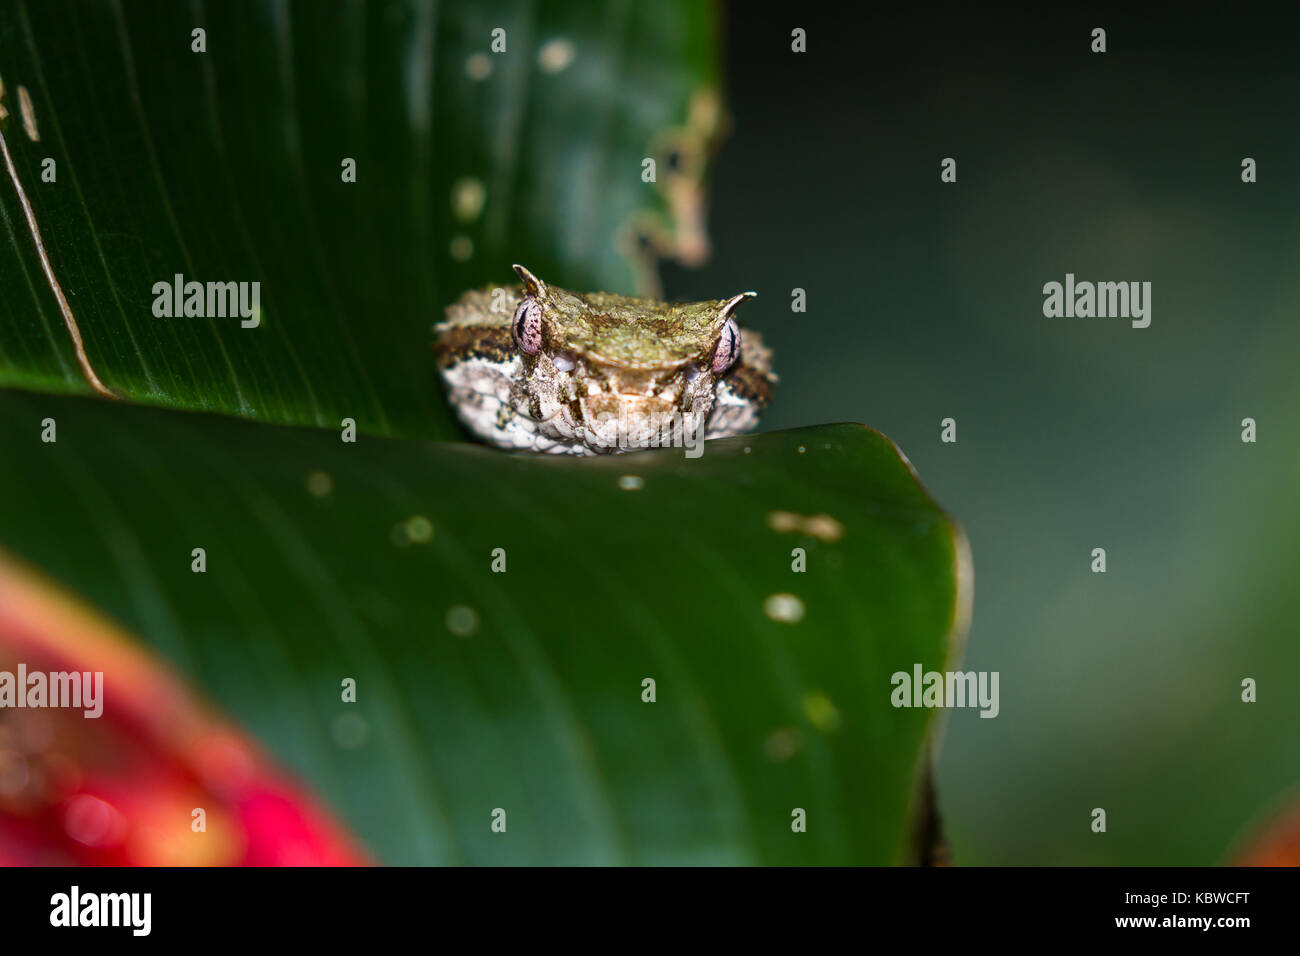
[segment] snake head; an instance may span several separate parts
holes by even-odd
[[[597,292],[580,295],[547,283],[522,265],[515,266],[519,287],[471,289],[447,309],[447,320],[437,326],[439,366],[457,412],[475,434],[503,447],[587,454],[684,443],[683,436],[724,437],[752,429],[777,377],[771,372],[771,354],[757,333],[741,330],[734,312],[756,293],[746,292],[723,299],[677,303]]]
[[[725,373],[741,355],[741,330],[733,315],[738,305],[757,294],[746,291],[727,299],[685,303],[667,303],[656,300],[603,293],[578,294],[549,285],[518,263],[513,267],[522,284],[522,294],[510,325],[516,346],[526,355],[536,356],[544,351],[560,358],[560,365],[579,360],[610,370],[667,373],[695,368],[719,376]]]
[[[561,442],[582,442],[589,448],[643,447],[662,434],[701,433],[720,391],[735,398],[725,383],[753,376],[736,370],[742,364],[742,332],[734,314],[739,305],[756,294],[748,291],[725,299],[677,303],[598,292],[578,294],[547,283],[520,264],[513,267],[521,282],[509,332],[522,363],[520,383],[527,400],[528,414],[546,436]],[[734,407],[756,408],[760,401],[743,397],[730,402]],[[764,351],[756,336],[750,347]]]

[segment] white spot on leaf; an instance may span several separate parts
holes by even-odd
[[[419,514],[408,519],[404,526],[407,537],[412,543],[425,543],[432,539],[434,531],[433,523],[426,517]]]
[[[464,262],[472,257],[474,250],[473,242],[469,237],[462,235],[458,235],[453,237],[449,245],[449,251],[452,258],[459,262]]]
[[[467,58],[465,66],[466,73],[469,78],[476,81],[486,80],[492,73],[493,65],[491,59],[487,54],[479,52],[471,55]]]
[[[541,70],[546,73],[551,74],[559,73],[571,65],[576,55],[576,50],[573,43],[565,38],[557,38],[549,41],[540,48],[538,54],[538,63]]]
[[[785,593],[778,593],[769,596],[764,603],[764,612],[773,620],[785,623],[797,623],[803,619],[805,612],[805,608],[802,600],[793,594]]]
[[[466,638],[477,632],[479,625],[479,616],[474,609],[464,605],[454,605],[448,609],[445,618],[445,624],[449,632],[457,637]]]
[[[486,191],[482,181],[474,177],[462,177],[453,184],[451,191],[451,206],[454,213],[461,221],[470,222],[478,218],[484,206],[486,197]]]
[[[305,483],[306,489],[312,496],[320,498],[329,496],[333,492],[334,484],[331,474],[321,471],[313,471],[308,474]]]

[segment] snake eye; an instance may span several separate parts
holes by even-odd
[[[728,317],[723,327],[720,338],[712,359],[711,370],[715,375],[723,373],[732,366],[740,352],[740,331],[734,318]]]
[[[515,312],[512,323],[512,334],[517,347],[526,354],[535,355],[540,351],[542,344],[541,308],[532,296],[524,296]]]

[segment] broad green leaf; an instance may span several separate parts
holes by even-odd
[[[430,349],[430,326],[464,289],[509,281],[516,260],[570,288],[631,292],[652,286],[651,250],[697,259],[701,253],[700,184],[719,114],[714,8],[696,0],[587,4],[413,0],[394,2],[255,0],[183,3],[172,0],[12,0],[0,15],[0,74],[8,116],[0,125],[56,277],[83,336],[88,360],[106,384],[136,402],[230,413],[269,422],[336,426],[344,416],[377,434],[453,438],[460,435],[440,396]],[[11,176],[0,179],[0,384],[53,392],[89,392]],[[178,276],[198,282],[260,282],[261,325],[245,329],[236,318],[157,318],[154,286]],[[656,182],[642,181],[642,160],[658,159]],[[343,183],[343,161],[356,160],[356,183]],[[195,29],[204,29],[206,52],[193,52]],[[491,51],[497,28],[506,49]]]
[[[474,445],[363,438],[351,445],[323,430],[278,427],[82,399],[9,393],[0,395],[0,547],[95,605],[152,647],[308,781],[383,861],[398,863],[886,863],[912,860],[914,815],[936,711],[891,706],[892,673],[950,668],[964,627],[969,581],[964,541],[887,438],[859,425],[832,425],[708,443],[698,460],[672,449],[587,460],[508,455]],[[505,835],[489,829],[496,808],[508,814]],[[807,833],[791,832],[795,809],[807,811]],[[356,680],[356,703],[340,700],[346,678]],[[54,419],[57,442],[40,439],[45,419]],[[191,570],[195,548],[204,548],[206,571]],[[655,680],[655,702],[642,701],[646,678]],[[806,571],[795,572],[796,549],[805,549]]]

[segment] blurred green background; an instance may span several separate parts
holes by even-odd
[[[1210,864],[1230,859],[1238,840],[1289,797],[1299,777],[1297,482],[1299,202],[1295,117],[1300,65],[1285,46],[1294,26],[1280,18],[1224,12],[1179,21],[1172,13],[1049,12],[831,9],[779,13],[737,3],[726,10],[727,74],[734,127],[714,167],[710,220],[715,255],[705,270],[664,269],[667,294],[681,299],[757,289],[744,317],[775,346],[781,386],[763,429],[854,419],[881,429],[903,447],[931,491],[964,525],[972,541],[977,589],[966,666],[1001,672],[1001,716],[989,721],[970,709],[948,715],[938,789],[957,864]],[[1133,330],[1125,319],[1045,319],[1041,287],[1070,271],[1080,279],[1152,282],[1152,326]],[[1108,53],[1088,51],[1094,26],[1107,28]],[[940,419],[956,418],[958,443],[940,443]],[[958,160],[957,184],[939,182],[942,158]],[[808,53],[791,53],[791,28],[808,30]],[[1107,549],[1108,573],[1090,573],[1092,548]],[[1258,703],[1240,702],[1242,678],[1258,680]],[[1107,809],[1108,832],[1090,832],[1092,807]],[[1258,421],[1258,443],[1241,443],[1242,418]],[[1257,159],[1258,183],[1241,183],[1241,160]],[[808,312],[791,313],[791,289],[806,289]]]

